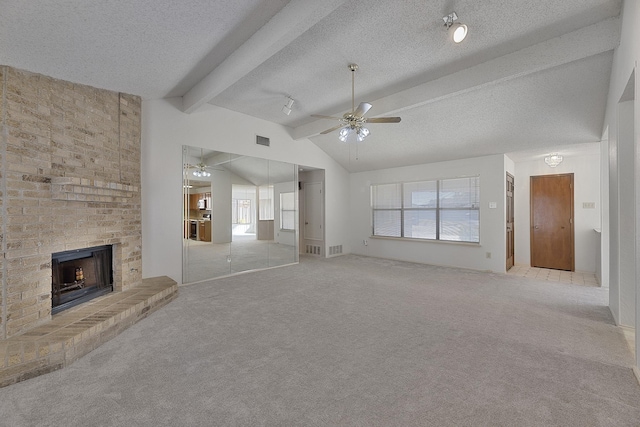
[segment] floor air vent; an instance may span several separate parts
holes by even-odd
[[[320,255],[322,254],[321,250],[321,246],[317,245],[306,245],[306,254]]]
[[[335,246],[330,246],[329,249],[329,255],[333,255],[342,254],[342,245],[337,245]]]

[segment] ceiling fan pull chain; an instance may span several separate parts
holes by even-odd
[[[354,92],[355,92],[354,88],[355,82],[355,68],[352,64],[350,67],[352,72],[352,115],[355,111],[355,96]]]

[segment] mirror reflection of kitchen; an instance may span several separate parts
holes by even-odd
[[[183,245],[183,283],[189,283],[249,270],[298,262],[298,222],[289,219],[297,216],[297,165],[251,157],[218,152],[195,147],[183,146],[183,217],[184,222]],[[289,198],[296,202],[285,204],[281,201]]]

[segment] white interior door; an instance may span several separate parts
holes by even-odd
[[[304,238],[311,240],[323,240],[323,205],[322,182],[312,182],[308,183],[304,183],[304,192],[305,202],[304,211]]]

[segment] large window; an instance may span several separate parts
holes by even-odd
[[[295,216],[296,212],[295,207],[295,196],[294,192],[285,192],[280,194],[280,230],[295,230]]]
[[[465,178],[445,179],[429,181],[371,185],[371,198],[373,214],[373,236],[396,237],[466,242],[479,242],[479,176]]]

